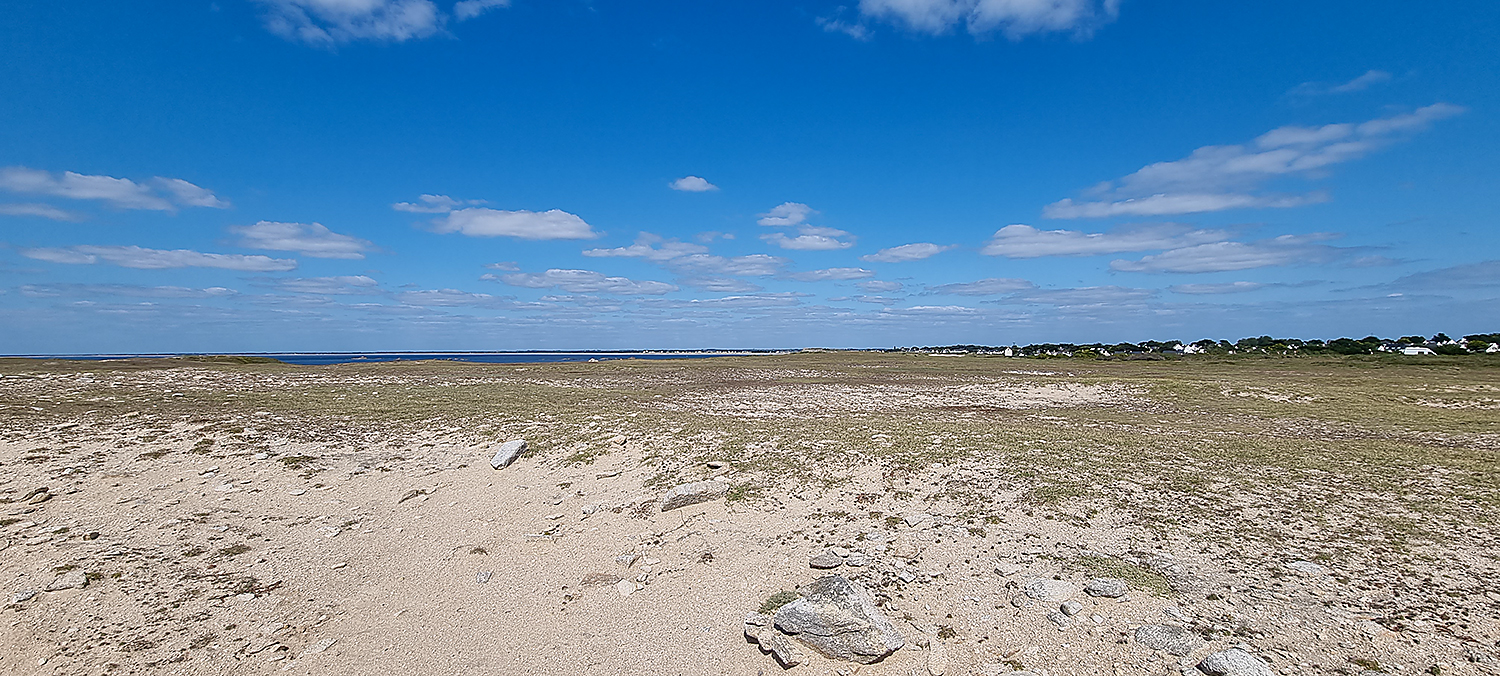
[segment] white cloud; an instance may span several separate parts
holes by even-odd
[[[83,219],[81,215],[63,210],[47,204],[35,203],[5,203],[0,205],[0,215],[11,216],[28,216],[45,218],[57,221],[78,221]]]
[[[511,261],[502,261],[500,262],[485,264],[483,267],[490,269],[502,271],[519,271],[520,269],[518,263]]]
[[[70,199],[101,201],[120,209],[175,211],[176,205],[218,208],[227,208],[229,204],[215,196],[212,192],[181,179],[155,177],[153,183],[167,192],[167,198],[157,193],[150,187],[128,179],[99,175],[87,175],[69,171],[59,174],[17,166],[0,169],[0,189],[18,193],[39,194]]]
[[[641,232],[631,246],[606,249],[602,248],[583,250],[582,255],[590,257],[627,257],[640,258],[654,262],[661,262],[689,255],[706,253],[708,248],[700,245],[665,239],[651,233]]]
[[[833,32],[842,33],[856,40],[867,41],[872,38],[872,33],[864,24],[848,21],[836,16],[816,18],[816,23],[827,32]]]
[[[664,282],[632,280],[624,277],[610,277],[598,272],[586,270],[550,269],[542,273],[517,273],[500,276],[484,275],[481,279],[501,281],[508,285],[529,288],[557,288],[573,293],[601,293],[619,295],[659,295],[678,290],[676,286]]]
[[[238,295],[237,291],[222,287],[194,288],[175,286],[148,286],[124,284],[79,284],[64,283],[58,284],[25,285],[20,288],[22,294],[31,297],[41,298],[65,296],[115,296],[153,298],[220,298]]]
[[[894,292],[902,290],[904,286],[901,282],[874,280],[859,282],[856,286],[867,292],[875,293],[888,292]]]
[[[1028,280],[1016,278],[988,278],[972,282],[947,284],[930,287],[928,293],[948,295],[983,296],[1006,294],[1033,289],[1035,285]]]
[[[799,230],[799,236],[791,237],[779,232],[761,235],[762,240],[784,249],[793,250],[816,251],[841,250],[854,246],[856,238],[846,231],[833,228],[801,226]]]
[[[687,277],[677,280],[679,284],[702,291],[721,293],[746,293],[760,291],[763,287],[747,281],[731,277],[697,276],[695,277]]]
[[[757,222],[761,226],[781,227],[797,225],[805,222],[808,216],[817,212],[804,203],[786,202],[761,215]]]
[[[484,200],[458,200],[445,195],[424,194],[419,196],[417,203],[405,202],[399,202],[392,205],[394,210],[412,213],[447,213],[466,206],[473,206],[483,204]]]
[[[452,13],[455,20],[463,21],[478,17],[496,8],[504,8],[510,6],[510,0],[461,0],[453,5]]]
[[[874,271],[856,267],[842,267],[808,271],[791,274],[790,278],[800,281],[843,281],[859,279],[866,279],[875,275]]]
[[[1115,19],[1118,14],[1119,0],[860,0],[859,11],[867,18],[889,21],[917,32],[941,34],[961,24],[971,33],[977,35],[999,30],[1012,40],[1033,34],[1052,32],[1070,32],[1086,36],[1098,27]]]
[[[907,262],[925,259],[955,247],[945,246],[932,243],[913,243],[882,249],[874,254],[862,256],[861,260],[873,262]]]
[[[1159,254],[1146,256],[1138,261],[1116,260],[1109,265],[1111,269],[1124,272],[1175,273],[1198,273],[1232,271],[1269,267],[1333,262],[1361,250],[1354,247],[1335,247],[1317,243],[1337,237],[1326,232],[1307,235],[1286,235],[1254,242],[1218,242],[1170,250]]]
[[[1500,260],[1490,260],[1415,273],[1394,280],[1389,286],[1402,289],[1440,290],[1500,287]]]
[[[359,40],[402,42],[410,39],[427,37],[439,33],[446,17],[431,0],[258,0],[266,8],[264,19],[268,30],[285,38],[319,46],[329,46]]]
[[[1174,293],[1192,295],[1212,295],[1238,293],[1254,291],[1265,288],[1266,284],[1262,283],[1242,281],[1223,283],[1203,283],[1174,285],[1167,288]]]
[[[709,309],[713,310],[730,309],[746,309],[797,306],[807,294],[792,292],[769,293],[729,296],[719,298],[701,299],[653,299],[642,301],[643,306],[656,308],[687,309]]]
[[[1251,192],[1265,182],[1282,177],[1318,178],[1336,164],[1354,160],[1398,140],[1398,135],[1423,130],[1436,121],[1463,113],[1465,108],[1439,102],[1410,112],[1360,123],[1331,124],[1318,127],[1285,126],[1263,134],[1250,144],[1200,147],[1184,159],[1151,164],[1114,182],[1107,182],[1089,191],[1098,201],[1077,202],[1066,198],[1045,207],[1043,214],[1049,218],[1091,218],[1123,215],[1138,216],[1195,213],[1230,209],[1298,206],[1327,199],[1319,194],[1289,196]]]
[[[243,236],[238,245],[247,248],[297,252],[310,257],[340,259],[363,259],[365,252],[373,248],[373,244],[366,240],[333,232],[319,223],[310,224],[261,221],[253,225],[232,227],[228,230]]]
[[[1025,224],[1014,224],[1000,228],[980,252],[986,255],[1014,258],[1032,258],[1048,256],[1082,256],[1133,251],[1168,249],[1225,240],[1231,235],[1227,230],[1197,229],[1177,224],[1161,224],[1121,227],[1102,233],[1090,233],[1068,230],[1054,230],[1044,231]]]
[[[228,202],[217,197],[213,192],[182,179],[161,177],[156,177],[152,180],[156,185],[170,194],[176,203],[186,206],[223,209],[231,206]]]
[[[530,240],[590,239],[598,236],[585,221],[576,215],[555,209],[544,212],[495,210],[489,208],[471,207],[453,211],[434,221],[434,231],[441,233],[457,232],[471,237],[489,237],[504,236]]]
[[[965,316],[978,314],[979,310],[971,307],[951,305],[943,306],[914,306],[906,308],[886,308],[882,310],[882,314],[919,316],[937,316],[952,315]]]
[[[396,299],[403,304],[422,307],[469,307],[508,308],[518,305],[509,297],[499,297],[488,294],[468,292],[454,289],[435,289],[400,292]]]
[[[791,263],[788,259],[762,254],[757,254],[735,257],[724,257],[707,254],[694,254],[672,259],[666,266],[679,273],[690,273],[754,277],[776,275]]]
[[[83,245],[66,248],[46,248],[24,249],[19,252],[29,258],[51,262],[73,264],[92,264],[102,261],[124,267],[140,269],[166,269],[196,267],[262,272],[291,270],[297,268],[297,261],[290,259],[276,259],[259,255],[239,255],[208,253],[186,250],[163,250],[143,248],[138,246],[101,246]]]
[[[698,192],[717,191],[719,188],[705,179],[695,176],[686,176],[669,183],[669,187],[674,190],[689,192]]]
[[[1260,196],[1232,193],[1160,194],[1111,202],[1105,201],[1076,203],[1067,197],[1043,208],[1043,217],[1053,219],[1099,218],[1121,216],[1168,216],[1246,208],[1289,208],[1324,202],[1328,199],[1325,194],[1316,192],[1305,195],[1274,195]]]
[[[355,276],[338,276],[303,278],[274,278],[257,280],[259,284],[287,292],[317,295],[378,295],[383,293],[379,288],[379,281],[364,275]]]

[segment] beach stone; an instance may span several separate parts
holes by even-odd
[[[34,598],[38,593],[34,590],[20,590],[12,594],[10,600],[10,604],[19,604]]]
[[[491,460],[491,464],[494,469],[498,470],[506,467],[513,463],[527,448],[527,444],[525,440],[518,439],[504,442],[499,447]]]
[[[844,563],[844,559],[831,551],[825,551],[810,557],[809,562],[810,567],[816,569],[830,569],[838,567]]]
[[[846,565],[853,567],[862,567],[868,565],[871,560],[869,556],[860,552],[854,552],[849,555],[845,561]]]
[[[52,592],[70,589],[81,589],[87,586],[88,582],[85,571],[76,569],[64,573],[58,576],[44,588],[45,591]]]
[[[1135,633],[1135,639],[1138,644],[1153,650],[1161,650],[1177,656],[1184,656],[1190,653],[1201,645],[1204,641],[1199,636],[1181,627],[1166,625],[1145,625],[1138,628]]]
[[[1079,602],[1070,600],[1065,602],[1060,605],[1059,610],[1064,614],[1070,617],[1074,616],[1081,612],[1084,606]]]
[[[1093,597],[1116,598],[1122,597],[1128,592],[1128,584],[1123,580],[1112,578],[1096,578],[1088,582],[1084,590],[1086,594]]]
[[[729,488],[728,484],[720,481],[703,481],[679,485],[673,488],[664,495],[661,500],[661,511],[665,512],[679,508],[723,498],[727,493]]]
[[[1274,672],[1267,662],[1239,648],[1230,649],[1209,655],[1197,665],[1198,670],[1209,676],[1274,676]]]
[[[39,504],[48,501],[53,497],[51,493],[44,490],[41,492],[33,495],[27,500],[28,504]]]
[[[621,580],[615,584],[616,591],[623,597],[628,597],[636,591],[635,583],[629,580]]]
[[[935,641],[931,643],[927,656],[926,666],[929,676],[944,676],[950,665],[950,661],[945,646],[940,642]]]
[[[1027,582],[1023,587],[1025,594],[1034,599],[1045,601],[1062,601],[1077,595],[1079,591],[1077,586],[1067,581],[1047,579],[1034,579]]]
[[[1060,628],[1065,628],[1070,624],[1069,616],[1059,611],[1052,611],[1046,614],[1047,619]]]
[[[858,584],[838,575],[830,575],[814,581],[800,590],[801,597],[778,610],[773,618],[775,628],[798,639],[829,658],[868,664],[876,662],[905,645],[904,638],[874,604],[869,592]]]
[[[724,467],[728,464],[724,461],[720,460],[712,460],[707,462],[706,461],[706,466],[710,469],[716,470]]]

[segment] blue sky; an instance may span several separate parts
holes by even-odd
[[[1308,337],[1494,332],[1500,295],[1500,67],[1500,4],[1481,2],[1208,3],[1095,0],[866,0],[854,2],[629,2],[610,0],[249,0],[59,3],[19,0],[0,24],[0,353],[870,346],[1229,338],[1266,334]]]

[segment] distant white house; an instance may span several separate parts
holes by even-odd
[[[1408,346],[1401,349],[1401,353],[1404,355],[1435,355],[1435,351],[1423,346]]]
[[[1182,351],[1184,355],[1199,354],[1203,352],[1203,348],[1190,344],[1184,344],[1182,347]]]
[[[1500,343],[1491,343],[1485,350],[1486,353],[1500,353]]]

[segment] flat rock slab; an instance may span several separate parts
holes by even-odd
[[[1227,650],[1210,655],[1197,665],[1198,670],[1209,676],[1274,676],[1274,672],[1265,661],[1239,648],[1232,648]]]
[[[1079,587],[1065,580],[1039,579],[1034,579],[1027,582],[1022,589],[1026,595],[1034,599],[1044,601],[1055,601],[1059,602],[1076,596],[1080,592]]]
[[[1145,625],[1138,628],[1135,633],[1135,639],[1138,644],[1154,650],[1161,650],[1177,656],[1186,656],[1203,644],[1203,639],[1185,628],[1167,625]]]
[[[904,638],[877,608],[867,590],[839,575],[831,575],[816,580],[800,590],[801,597],[778,610],[773,618],[776,629],[799,640],[829,658],[868,664],[877,662],[905,645]]]
[[[703,481],[679,485],[673,488],[664,495],[661,500],[661,511],[664,512],[725,497],[729,489],[728,484],[720,481]]]
[[[760,613],[747,613],[744,623],[745,636],[759,645],[763,651],[771,653],[782,667],[789,668],[804,663],[807,659],[805,653],[792,641],[786,636],[777,632],[771,625],[771,618]]]
[[[87,577],[85,572],[81,570],[74,570],[61,574],[45,587],[45,591],[52,592],[70,589],[81,589],[87,586],[88,582]]]
[[[501,469],[510,465],[527,449],[527,441],[518,439],[504,442],[500,445],[492,459],[491,464],[494,469]]]
[[[832,551],[825,551],[810,557],[809,562],[810,567],[816,569],[831,569],[843,565],[844,559]]]

